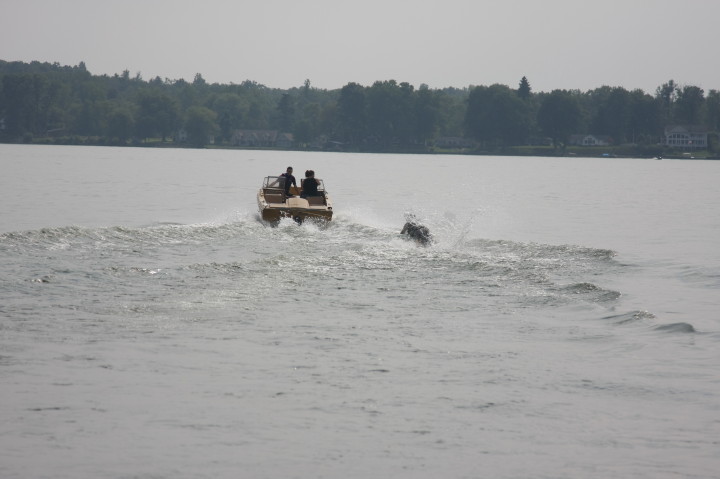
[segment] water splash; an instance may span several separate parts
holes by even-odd
[[[38,258],[38,270],[31,278],[53,277],[52,284],[83,284],[82,274],[86,274],[99,284],[117,280],[128,291],[141,284],[150,292],[167,288],[173,292],[169,297],[199,297],[198,302],[242,299],[249,302],[247,291],[255,291],[258,298],[292,288],[295,294],[315,294],[319,291],[345,290],[355,292],[356,298],[346,297],[347,304],[356,304],[358,298],[376,291],[404,291],[399,295],[390,294],[390,309],[401,307],[401,298],[414,297],[431,287],[431,293],[417,299],[431,308],[470,311],[482,304],[490,310],[495,307],[526,309],[576,303],[610,305],[622,295],[587,279],[614,266],[613,251],[568,245],[550,245],[472,238],[473,225],[480,211],[461,218],[451,213],[418,215],[431,229],[436,241],[427,248],[419,248],[399,235],[401,224],[389,225],[376,220],[365,222],[364,214],[342,214],[327,224],[319,225],[309,222],[299,225],[289,219],[272,228],[258,219],[255,213],[230,212],[208,222],[193,224],[161,223],[137,227],[80,228],[75,226],[0,234],[0,249],[21,250],[27,256],[40,258],[49,253],[57,254],[60,262],[86,273],[58,273],[59,269],[43,270]]]

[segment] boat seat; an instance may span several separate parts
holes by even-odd
[[[286,202],[286,206],[290,208],[307,208],[309,205],[306,199],[298,197],[290,197],[292,198],[288,198]]]
[[[307,199],[310,206],[324,206],[325,204],[325,200],[323,196],[312,196],[305,199]]]
[[[265,193],[265,201],[268,203],[280,203],[280,204],[284,202],[284,195],[281,193]]]

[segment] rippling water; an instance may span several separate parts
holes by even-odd
[[[719,162],[309,154],[273,152],[0,146],[0,202],[0,413],[0,477],[189,477],[283,477],[712,478],[720,467],[720,324],[717,317],[720,282]],[[263,175],[279,174],[291,163],[298,172],[312,167],[326,183],[335,202],[336,220],[326,226],[285,222],[274,228],[259,222],[254,196]],[[421,248],[398,235],[408,210],[418,215],[434,234],[435,244]]]

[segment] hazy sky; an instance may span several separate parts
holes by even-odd
[[[667,80],[720,90],[720,0],[492,0],[192,0],[0,0],[0,59],[7,61],[44,61],[76,66],[82,60],[92,74],[139,73],[147,80],[155,77],[192,80],[198,72],[210,83],[241,83],[244,79],[283,89],[302,85],[307,78],[314,87],[334,89],[353,81],[367,86],[378,80],[392,79],[439,88],[500,83],[516,87],[522,76],[527,76],[534,91],[549,91],[556,88],[592,89],[604,85],[640,88],[650,93]]]

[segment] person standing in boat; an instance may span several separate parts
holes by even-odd
[[[285,172],[279,176],[285,178],[285,182],[284,186],[285,192],[286,197],[294,197],[290,192],[290,188],[291,184],[297,188],[296,179],[293,175],[293,169],[290,165]]]
[[[305,173],[305,178],[302,183],[302,190],[301,197],[303,198],[317,196],[322,196],[322,193],[318,192],[319,182],[314,176],[315,174],[313,170],[307,170]]]

